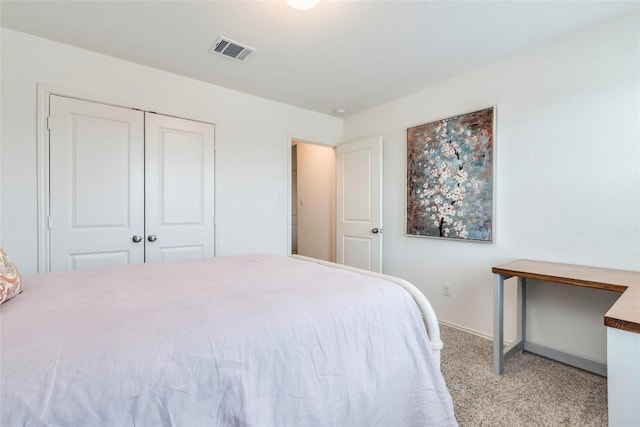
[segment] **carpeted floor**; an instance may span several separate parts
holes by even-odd
[[[606,378],[529,353],[515,355],[506,361],[504,374],[500,377],[493,374],[492,341],[443,325],[441,331],[444,348],[442,352],[442,371],[452,396],[457,420],[461,427],[474,426],[485,426],[489,427],[504,426],[512,427],[521,426],[607,426],[607,385]]]

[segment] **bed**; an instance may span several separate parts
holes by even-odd
[[[148,264],[94,271],[39,274],[23,280],[23,293],[0,306],[0,425],[5,426],[392,426],[456,426],[451,399],[440,371],[438,354],[442,345],[432,308],[422,294],[408,282],[302,258],[256,254],[167,263]]]

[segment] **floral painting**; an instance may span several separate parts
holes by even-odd
[[[408,175],[407,198],[407,235],[482,241],[493,241],[493,208],[492,204],[493,182],[494,107],[448,118],[407,129],[407,171]]]

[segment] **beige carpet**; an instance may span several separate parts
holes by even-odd
[[[516,354],[505,362],[505,373],[501,376],[493,375],[493,365],[492,341],[449,327],[441,326],[442,339],[445,346],[442,352],[442,371],[452,396],[459,426],[512,426],[607,426],[607,387],[606,378],[528,353]]]

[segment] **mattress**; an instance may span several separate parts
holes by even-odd
[[[456,426],[451,399],[427,338],[422,318],[409,292],[391,282],[283,256],[258,254],[169,263],[149,264],[94,271],[40,274],[24,280],[23,293],[0,307],[0,420],[2,426],[379,426]]]

